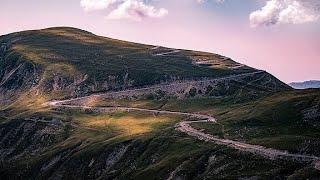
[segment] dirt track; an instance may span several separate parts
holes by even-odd
[[[119,110],[132,111],[140,111],[153,113],[164,114],[173,114],[185,116],[195,118],[200,120],[198,121],[182,121],[175,125],[176,130],[180,131],[198,139],[209,142],[213,142],[218,144],[227,146],[242,151],[260,155],[270,159],[291,159],[306,162],[314,162],[315,168],[319,170],[320,164],[320,157],[312,156],[308,155],[294,154],[289,153],[285,151],[268,148],[261,146],[257,145],[253,145],[242,142],[227,139],[223,139],[215,137],[209,134],[203,133],[203,132],[192,127],[190,124],[195,123],[201,123],[216,122],[215,118],[211,116],[203,114],[195,113],[182,112],[161,110],[147,109],[127,107],[93,107],[81,105],[76,105],[72,104],[75,100],[79,100],[85,98],[101,96],[105,96],[105,94],[99,94],[95,95],[84,97],[65,100],[61,100],[48,102],[45,104],[54,107],[59,107],[75,109],[88,109],[102,112],[106,112]],[[135,91],[134,89],[132,90],[126,90],[129,91]],[[109,92],[112,93],[119,93],[117,92]],[[135,90],[141,90],[140,88]],[[254,73],[259,73],[258,71]],[[121,92],[126,92],[125,90]]]
[[[138,108],[122,107],[92,107],[88,106],[68,105],[63,104],[65,101],[55,101],[47,103],[51,106],[67,108],[74,109],[88,109],[97,111],[102,112],[107,112],[119,110],[132,111],[138,111],[154,113],[163,114],[173,114],[186,116],[194,118],[202,119],[198,121],[182,121],[176,124],[176,130],[180,131],[198,139],[209,142],[213,142],[218,144],[223,145],[243,151],[261,155],[270,159],[275,159],[279,158],[286,159],[292,159],[300,161],[309,162],[316,162],[315,167],[319,168],[320,158],[315,156],[304,155],[296,154],[291,154],[285,151],[278,150],[269,148],[266,148],[262,146],[249,144],[232,140],[227,139],[223,139],[215,137],[209,134],[204,133],[192,127],[190,124],[195,123],[201,123],[216,122],[215,118],[211,116],[202,114],[171,111],[167,111],[147,109]]]
[[[209,134],[204,133],[198,130],[193,128],[190,124],[194,123],[198,123],[217,122],[215,121],[206,120],[203,120],[199,121],[183,121],[179,123],[176,125],[176,129],[189,135],[205,141],[214,142],[218,144],[224,145],[243,151],[261,155],[270,159],[282,158],[286,158],[293,159],[301,161],[320,161],[320,158],[315,156],[304,155],[296,154],[291,154],[285,151],[268,148],[261,146],[257,145],[253,145],[245,143],[227,139],[223,139],[215,137]]]

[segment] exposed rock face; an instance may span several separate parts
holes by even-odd
[[[32,64],[22,60],[20,56],[14,53],[9,51],[9,45],[5,43],[1,45],[0,54],[0,105],[4,105],[9,103],[18,98],[20,94],[24,93],[28,91],[39,82],[39,78],[38,69],[32,65]]]
[[[155,99],[172,98],[179,98],[177,99],[200,97],[220,97],[233,95],[241,100],[253,98],[265,93],[271,93],[279,91],[286,89],[286,86],[281,83],[274,80],[274,77],[262,71],[257,71],[257,72],[238,75],[229,76],[221,78],[189,81],[177,81],[167,84],[162,84],[146,87],[145,88],[131,89],[120,91],[112,91],[104,93],[100,93],[95,95],[89,96],[80,97],[69,101],[69,103],[76,105],[86,104],[87,105],[94,101],[102,98],[109,99],[138,99],[151,98]]]
[[[320,106],[318,105],[316,105],[312,107],[307,109],[306,108],[303,112],[305,121],[306,120],[311,119],[315,119],[320,117]]]
[[[7,123],[2,123],[0,126],[0,147],[1,145],[0,153],[0,157],[1,161],[8,160],[20,160],[27,157],[36,155],[49,149],[46,149],[55,143],[62,141],[67,138],[67,134],[66,130],[63,124],[56,123],[54,120],[46,121],[39,119],[27,119],[23,120],[22,119],[18,120],[13,120]]]

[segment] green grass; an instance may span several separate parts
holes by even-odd
[[[73,69],[66,71],[71,78],[74,72],[88,75],[88,82],[109,82],[118,85],[123,83],[126,73],[129,73],[128,77],[134,86],[141,86],[151,84],[155,84],[165,80],[171,80],[171,78],[184,78],[217,77],[232,74],[253,71],[253,69],[247,68],[237,71],[219,67],[203,67],[192,64],[192,57],[204,57],[212,60],[222,66],[232,66],[236,62],[229,60],[223,60],[219,59],[219,55],[207,53],[188,51],[182,51],[179,56],[168,56],[164,57],[151,55],[151,46],[133,43],[106,38],[97,36],[87,32],[76,29],[68,28],[54,28],[37,31],[28,31],[4,36],[0,37],[0,42],[6,42],[16,38],[22,37],[20,41],[15,42],[10,49],[12,55],[21,55],[24,60],[28,61],[47,72],[51,67],[62,66]]]
[[[320,101],[320,95],[319,90],[295,90],[293,91],[288,91],[267,95],[263,95],[254,100],[237,101],[235,96],[228,96],[221,98],[193,98],[180,100],[176,99],[156,100],[100,100],[95,104],[98,106],[102,105],[109,106],[116,105],[120,106],[146,108],[149,109],[157,109],[186,112],[197,112],[205,114],[210,114],[214,116],[218,119],[218,124],[208,123],[196,123],[191,126],[216,136],[225,138],[242,140],[254,144],[259,144],[268,147],[286,150],[297,153],[318,154],[318,149],[320,133],[320,125],[318,121],[319,118],[307,120],[303,118],[303,111],[313,107],[317,107]]]
[[[218,125],[203,125],[199,128],[204,128],[209,132],[232,139],[241,139],[250,143],[263,145],[268,147],[286,150],[297,153],[303,153],[320,155],[318,146],[320,142],[319,140],[320,134],[319,117],[312,119],[303,119],[303,110],[314,107],[316,108],[320,101],[320,95],[319,90],[307,90],[305,91],[291,91],[279,93],[274,95],[261,98],[251,102],[226,105],[223,104],[210,106],[213,108],[212,109],[208,108],[204,109],[205,112],[216,115],[219,123]]]
[[[216,123],[193,123],[192,126],[193,127],[196,129],[200,130],[205,133],[210,134],[214,136],[216,136],[220,138],[226,138],[224,131],[224,126],[222,124]]]
[[[58,165],[60,174],[68,174],[77,178],[77,174],[69,173],[73,169],[81,169],[78,176],[85,175],[95,166],[88,169],[88,164],[95,158],[95,164],[102,160],[108,159],[108,154],[119,146],[128,146],[128,154],[121,158],[111,171],[115,173],[111,176],[102,175],[102,177],[115,177],[139,179],[144,178],[156,178],[160,179],[167,178],[169,174],[179,166],[181,170],[176,172],[179,176],[187,178],[207,178],[234,179],[240,177],[258,176],[262,178],[276,177],[282,179],[290,175],[294,177],[314,177],[318,173],[312,170],[311,166],[291,161],[277,160],[272,161],[249,153],[245,153],[209,142],[199,141],[194,138],[175,130],[174,125],[184,117],[167,115],[155,116],[149,113],[131,112],[96,113],[88,111],[67,110],[61,111],[52,110],[41,112],[32,115],[48,119],[60,119],[64,122],[76,124],[78,126],[66,134],[66,139],[49,147],[39,155],[29,157],[26,161],[22,161],[14,166],[21,172],[28,172],[32,174],[44,164],[51,162],[53,158],[66,152],[73,152],[66,156],[67,160]],[[106,107],[109,103],[117,103],[134,107],[170,109],[180,111],[199,112],[216,115],[219,123],[192,123],[193,128],[202,129],[206,132],[222,138],[239,139],[255,144],[259,144],[269,147],[287,150],[294,152],[303,147],[305,140],[318,141],[319,137],[310,125],[296,127],[296,125],[302,123],[301,114],[297,113],[291,114],[314,105],[318,100],[319,94],[317,90],[310,91],[290,91],[262,97],[256,100],[239,103],[233,101],[233,97],[223,99],[211,98],[189,99],[184,100],[170,99],[158,101],[154,100],[139,100],[135,101],[125,100],[109,102],[105,102]],[[313,151],[307,149],[303,152],[297,153],[317,154],[316,144],[307,144]],[[275,107],[281,110],[282,114],[276,113],[276,116],[269,116],[276,111]],[[309,173],[298,172],[301,168],[305,168]],[[284,117],[290,117],[290,120],[283,120]],[[274,118],[282,120],[274,122]],[[136,169],[131,169],[133,164]],[[42,177],[48,177],[44,173]]]

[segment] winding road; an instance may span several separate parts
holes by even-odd
[[[209,123],[207,122],[215,123],[216,119],[211,116],[203,114],[182,112],[172,111],[158,110],[137,108],[127,107],[93,107],[89,106],[69,105],[63,104],[68,101],[68,100],[61,101],[51,101],[46,104],[55,107],[60,107],[74,109],[86,109],[93,110],[101,112],[107,112],[119,110],[124,110],[129,112],[132,111],[137,111],[153,113],[164,114],[170,114],[181,115],[194,118],[201,119],[197,121],[182,121],[175,125],[176,130],[180,131],[198,139],[201,140],[227,146],[235,149],[260,155],[270,159],[292,159],[300,161],[309,162],[315,162],[315,168],[320,170],[319,165],[320,167],[320,158],[315,156],[304,155],[296,154],[291,154],[285,151],[268,148],[261,146],[257,145],[253,145],[237,141],[226,139],[221,139],[205,133],[192,127],[190,124],[195,123]]]
[[[211,142],[218,144],[227,146],[242,151],[260,155],[265,157],[269,159],[286,159],[297,160],[303,162],[313,162],[315,168],[320,170],[320,157],[312,156],[311,155],[293,154],[289,153],[286,151],[268,148],[262,146],[249,144],[242,142],[226,139],[218,138],[209,134],[207,134],[201,131],[196,129],[191,126],[192,123],[215,123],[216,119],[210,115],[195,113],[184,112],[161,110],[149,109],[126,107],[97,107],[74,104],[72,103],[83,98],[102,96],[103,97],[106,93],[104,94],[100,94],[78,98],[63,100],[59,100],[51,101],[44,104],[52,107],[66,108],[73,109],[88,109],[101,112],[107,112],[119,110],[129,111],[137,111],[153,113],[162,114],[172,114],[185,116],[194,118],[200,120],[196,121],[182,121],[176,124],[175,129],[188,135],[204,141]],[[108,92],[111,93],[118,93],[116,92]],[[133,90],[126,90],[129,91],[135,91]],[[140,88],[136,90],[141,90]]]

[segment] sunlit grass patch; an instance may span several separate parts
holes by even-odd
[[[162,106],[166,104],[167,100],[154,100],[140,99],[136,100],[124,99],[112,99],[96,98],[93,104],[91,101],[91,107],[94,103],[94,106],[109,107],[117,107],[115,106],[122,107],[132,107],[137,108],[154,109],[158,109],[162,107]]]
[[[31,45],[21,44],[16,44],[12,46],[12,50],[15,52],[18,52],[24,59],[29,61],[35,64],[45,66],[49,65],[53,63],[56,63],[65,59],[61,54],[57,54],[53,52],[46,48],[41,48],[35,47]]]
[[[106,131],[114,133],[115,135],[126,136],[132,136],[141,135],[161,130],[168,127],[172,127],[177,121],[181,119],[181,117],[173,115],[155,115],[150,113],[138,112],[115,112],[111,113],[89,114],[80,113],[73,117],[75,122],[82,127],[93,129],[101,131]]]
[[[6,106],[0,108],[0,111],[2,111],[6,113],[8,118],[14,118],[26,116],[39,112],[46,112],[50,110],[50,107],[43,105],[50,99],[48,96],[44,95],[35,95],[35,91],[33,91],[22,94],[16,101]]]

